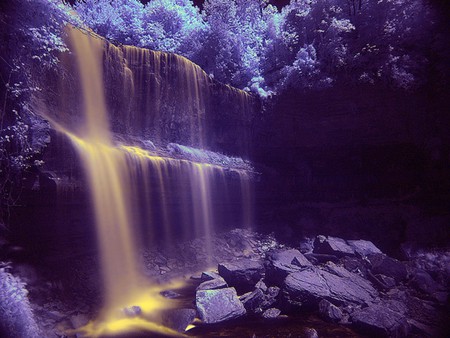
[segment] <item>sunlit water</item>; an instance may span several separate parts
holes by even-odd
[[[138,253],[140,246],[154,243],[155,237],[160,236],[167,245],[175,235],[180,224],[190,228],[185,231],[192,235],[205,237],[206,264],[212,264],[213,249],[211,242],[215,221],[218,215],[211,202],[213,183],[226,186],[225,172],[222,167],[197,161],[162,157],[135,146],[114,144],[105,102],[102,72],[105,49],[104,42],[74,29],[69,29],[70,43],[77,61],[84,101],[84,119],[82,125],[74,129],[48,117],[55,128],[67,136],[72,142],[80,157],[90,189],[95,217],[104,288],[103,309],[99,317],[78,331],[89,337],[100,337],[136,330],[146,330],[168,335],[180,335],[171,329],[161,325],[160,311],[178,305],[161,296],[160,290],[181,287],[183,283],[177,282],[162,286],[152,285],[143,275]],[[206,76],[198,67],[183,59],[184,74],[187,102],[193,106],[193,114],[190,123],[193,143],[203,145],[205,136],[202,116],[205,112],[203,103],[206,99],[199,88],[199,76]],[[243,170],[235,170],[241,186],[242,222],[248,227],[252,223],[251,194],[248,174]],[[179,197],[185,211],[184,219],[175,219],[169,203],[173,180],[178,183],[185,179],[188,183]],[[143,52],[133,47],[127,47],[124,54],[133,62],[149,62],[150,55],[156,58],[155,65],[159,65],[164,54]],[[125,67],[130,92],[134,90],[133,75],[129,68]],[[161,216],[157,225],[152,218],[155,210]],[[141,224],[146,224],[149,229],[142,238]],[[151,194],[154,188],[159,190],[158,202]],[[157,177],[157,187],[153,186],[150,177]],[[140,309],[135,313],[130,313],[129,309]],[[145,74],[133,74],[137,77]]]

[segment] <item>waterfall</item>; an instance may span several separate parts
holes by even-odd
[[[198,149],[208,145],[208,124],[205,116],[211,109],[211,97],[212,80],[196,65],[184,58],[171,54],[150,51],[128,46],[117,47],[75,29],[68,29],[71,48],[76,58],[83,104],[83,117],[69,118],[64,114],[46,114],[53,127],[71,140],[82,162],[94,211],[104,290],[104,301],[102,315],[81,330],[89,336],[120,333],[137,328],[175,336],[174,331],[159,324],[159,311],[175,305],[158,294],[164,286],[153,285],[144,277],[139,258],[139,248],[158,244],[170,245],[173,238],[205,237],[205,264],[212,264],[213,251],[212,236],[220,217],[226,219],[226,212],[220,213],[213,204],[214,199],[226,200],[228,188],[227,177],[231,176],[239,182],[241,218],[243,224],[248,227],[252,222],[250,175],[251,165],[239,158],[232,158],[206,150]],[[128,105],[134,109],[126,115],[111,116],[105,96],[105,77],[111,77],[112,66],[104,67],[104,62],[118,66],[119,79],[124,95],[123,100],[131,98]],[[187,130],[183,137],[171,139],[171,133],[158,128],[159,120],[176,113],[167,106],[181,107],[172,100],[181,100],[184,111],[172,119]],[[152,135],[158,146],[146,140],[144,147],[129,143],[127,137],[118,141],[113,132],[117,130],[126,133],[132,132],[138,137]],[[248,104],[248,95],[230,87],[221,92],[230,96],[242,108]],[[186,141],[190,146],[171,143],[164,146],[165,141]],[[129,309],[137,309],[140,313],[129,316]],[[150,116],[137,109],[153,112]],[[142,88],[149,92],[140,93]],[[168,83],[173,83],[169,90]]]

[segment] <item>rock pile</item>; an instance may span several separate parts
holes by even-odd
[[[255,316],[268,320],[297,313],[317,313],[327,321],[351,326],[365,335],[381,337],[438,336],[445,332],[441,315],[445,313],[448,291],[445,286],[438,283],[425,271],[414,267],[406,262],[401,262],[384,254],[371,242],[363,240],[347,241],[341,238],[317,236],[312,249],[304,254],[297,249],[276,247],[262,257],[238,258],[218,264],[218,272],[205,272],[196,293],[196,306],[199,317],[205,323],[216,323],[245,316]]]

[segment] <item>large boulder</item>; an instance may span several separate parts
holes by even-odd
[[[313,266],[311,262],[299,251],[295,249],[285,249],[283,250],[279,250],[273,251],[267,254],[266,271],[266,280],[273,284],[277,285],[281,285],[288,274],[308,268]]]
[[[374,254],[368,256],[369,260],[371,264],[371,272],[374,274],[379,274],[390,277],[394,278],[397,283],[404,281],[408,277],[408,273],[407,268],[405,264],[393,258],[386,256],[382,254]]]
[[[226,282],[222,277],[218,276],[218,278],[207,280],[201,283],[197,288],[197,290],[211,290],[224,288],[228,287],[227,283]]]
[[[288,294],[290,299],[305,305],[315,305],[322,299],[327,299],[337,304],[370,304],[378,295],[377,291],[373,288],[371,284],[359,276],[333,264],[334,265],[330,265],[329,271],[319,269],[299,271],[288,275],[285,280],[284,287]]]
[[[334,255],[338,257],[349,256],[355,256],[355,250],[349,245],[347,243],[344,239],[329,236],[327,237],[320,235],[316,237],[314,244],[314,253],[321,254],[325,254]]]
[[[196,292],[196,307],[201,320],[206,323],[216,323],[237,318],[247,313],[243,305],[239,299],[234,288],[222,288],[224,289],[210,290],[200,290]]]
[[[357,310],[351,314],[351,319],[354,325],[364,333],[378,337],[407,337],[409,330],[409,325],[404,315],[404,314],[394,311],[381,304],[375,304],[365,308]]]
[[[362,257],[364,257],[371,254],[379,254],[383,253],[370,241],[364,240],[347,240],[348,245],[358,254]]]
[[[231,262],[223,263],[219,264],[218,269],[220,276],[230,285],[236,288],[237,292],[244,293],[253,290],[255,285],[260,279],[264,277],[265,273],[264,265],[262,261],[249,259],[241,259]]]

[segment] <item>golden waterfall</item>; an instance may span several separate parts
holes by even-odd
[[[210,79],[198,66],[179,56],[140,49],[128,46],[116,47],[75,29],[68,29],[71,48],[76,57],[82,91],[84,115],[81,125],[73,126],[60,116],[47,116],[55,128],[71,140],[82,162],[89,187],[95,218],[104,289],[104,299],[103,310],[98,318],[78,331],[90,337],[100,337],[141,329],[168,335],[180,335],[171,329],[161,325],[160,311],[175,305],[173,301],[163,298],[159,292],[164,289],[180,287],[180,283],[162,286],[153,285],[144,278],[138,252],[141,245],[151,245],[161,237],[166,246],[180,229],[190,238],[204,236],[206,263],[212,265],[213,247],[211,239],[213,234],[216,214],[211,200],[214,194],[213,184],[219,184],[227,190],[224,169],[220,166],[190,159],[164,157],[138,147],[114,142],[105,97],[103,59],[107,62],[122,60],[120,72],[123,78],[123,90],[128,96],[136,96],[133,105],[144,112],[153,111],[153,116],[135,111],[123,122],[127,131],[133,131],[134,126],[142,126],[144,134],[152,133],[157,141],[165,141],[169,135],[158,135],[152,126],[157,125],[160,118],[160,106],[172,100],[164,83],[169,82],[168,64],[175,63],[181,68],[177,81],[179,99],[187,103],[187,114],[183,126],[190,139],[185,141],[198,146],[203,146],[205,142],[205,118]],[[236,169],[240,183],[243,215],[243,224],[251,224],[249,179],[245,170]],[[174,185],[182,186],[177,196],[180,200],[183,217],[175,218],[171,205],[173,197],[170,192]],[[145,82],[150,93],[136,94],[135,82]],[[138,307],[139,313],[129,316],[128,310]],[[245,95],[238,93],[241,101],[247,99]],[[149,102],[148,97],[160,98]],[[135,68],[135,64],[142,64],[142,68]]]

